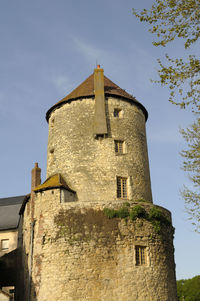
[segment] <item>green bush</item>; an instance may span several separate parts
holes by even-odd
[[[137,199],[136,202],[149,202],[143,199]]]
[[[137,206],[133,207],[130,213],[130,218],[131,220],[135,220],[137,218],[145,218],[146,216],[146,212],[144,208],[139,205],[135,205]]]
[[[178,280],[177,283],[177,290],[178,300],[181,301],[184,299],[185,301],[199,301],[200,299],[200,275],[196,276],[191,279],[186,279]],[[183,297],[184,295],[184,298]]]
[[[146,212],[144,207],[137,205],[130,209],[130,204],[127,202],[123,204],[123,207],[117,210],[106,208],[104,208],[104,212],[105,214],[109,219],[113,218],[117,218],[126,219],[126,221],[128,217],[133,221],[134,221],[138,218],[142,218],[148,220],[153,226],[156,233],[160,234],[161,232],[162,225],[167,225],[167,226],[171,225],[170,221],[168,220],[159,208],[154,207],[150,209],[149,213]]]
[[[104,208],[104,212],[105,214],[109,219],[117,217],[120,218],[125,218],[129,216],[129,211],[127,207],[123,207],[117,210],[106,208]]]
[[[138,202],[151,203],[149,200],[141,199],[131,199],[130,202],[136,202],[137,203]]]
[[[151,208],[151,209],[149,213],[149,220],[152,221],[160,221],[160,222],[165,224],[168,225],[170,224],[170,222],[164,215],[161,210],[155,207]]]
[[[103,210],[105,214],[109,219],[113,218],[118,217],[117,215],[117,211],[113,209],[105,208],[103,209],[105,210]]]
[[[159,220],[155,220],[151,222],[153,226],[156,233],[160,234],[161,228],[161,222]]]
[[[117,211],[117,216],[120,218],[125,218],[129,216],[129,211],[127,207],[123,207],[118,210]]]
[[[151,209],[149,213],[149,217],[150,219],[154,219],[161,220],[163,216],[163,215],[160,209],[159,209],[155,207],[151,208]]]

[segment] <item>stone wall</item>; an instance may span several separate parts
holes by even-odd
[[[29,200],[26,204],[25,209],[22,215],[20,216],[19,231],[18,247],[20,251],[20,256],[19,260],[20,272],[19,274],[17,287],[16,294],[16,300],[19,301],[25,300],[29,300],[29,297],[32,284],[31,271],[32,271],[33,257],[32,251],[33,251],[34,229],[33,224],[34,226],[34,221],[32,217],[33,213],[34,214],[33,210],[34,206],[32,206],[32,203],[30,199]]]
[[[65,179],[70,188],[77,192],[78,199],[85,202],[90,201],[117,200],[116,176],[120,176],[128,179],[128,199],[143,199],[152,201],[148,159],[145,126],[145,117],[143,111],[136,105],[125,100],[109,97],[106,101],[106,110],[108,130],[108,136],[104,139],[95,139],[94,134],[94,108],[95,102],[92,98],[77,100],[65,104],[61,107],[52,112],[49,122],[48,156],[47,165],[47,178],[55,173],[61,173]],[[118,156],[115,152],[114,140],[121,140],[125,141],[126,153]],[[121,109],[120,117],[114,117],[114,109]]]
[[[31,301],[80,301],[84,300],[97,301],[176,301],[176,286],[174,268],[173,227],[164,225],[161,233],[157,234],[152,224],[145,219],[138,219],[134,221],[116,218],[110,219],[102,211],[104,207],[119,208],[123,205],[118,202],[76,202],[60,203],[60,188],[37,193],[35,200],[35,221],[34,233],[32,283]],[[135,246],[146,246],[146,265],[136,266]],[[150,203],[140,203],[148,211],[155,206]],[[160,208],[165,215],[170,221],[171,215],[166,209]],[[130,202],[131,207],[137,204]]]
[[[80,99],[66,103],[52,112],[49,121],[48,157],[47,164],[47,177],[57,173],[61,174],[71,189],[77,193],[68,198],[69,193],[63,193],[62,188],[50,188],[44,191],[32,192],[31,199],[26,205],[24,213],[21,218],[22,228],[22,246],[23,277],[25,286],[23,299],[33,301],[132,301],[177,301],[174,258],[173,237],[173,230],[170,212],[160,207],[164,223],[160,224],[153,223],[149,215],[152,209],[159,207],[152,204],[152,199],[147,148],[144,112],[135,104],[118,98],[108,97],[105,102],[108,133],[105,137],[95,136],[94,125],[95,100],[91,98]],[[114,217],[109,219],[103,209],[108,208],[117,210],[124,206],[130,210],[140,204],[146,210],[146,214],[135,219]],[[126,178],[128,183],[128,198],[117,197],[117,177]],[[124,141],[123,153],[115,153],[115,141]],[[144,252],[144,260],[138,261],[137,252]],[[114,114],[115,110],[121,114]]]

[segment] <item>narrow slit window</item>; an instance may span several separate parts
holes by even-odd
[[[119,177],[117,177],[117,196],[118,198],[127,199],[127,178]]]
[[[53,118],[51,121],[51,127],[53,128],[54,127],[54,123],[55,119]]]
[[[124,141],[120,140],[116,140],[114,141],[115,143],[115,153],[117,154],[121,154],[125,153],[125,146]]]
[[[53,163],[55,158],[54,155],[54,148],[51,148],[49,153],[50,163]]]
[[[143,266],[147,264],[146,253],[146,247],[142,246],[136,246],[135,249],[135,255],[136,265],[139,266]]]

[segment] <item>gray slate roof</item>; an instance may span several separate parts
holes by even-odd
[[[21,207],[23,201],[25,197],[26,196],[15,196],[17,197],[1,198],[0,199],[0,230],[14,229],[17,228],[19,220],[19,211]]]

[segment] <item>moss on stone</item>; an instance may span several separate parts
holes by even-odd
[[[55,215],[54,222],[56,226],[57,230],[55,239],[63,238],[72,244],[78,241],[81,242],[86,242],[92,240],[96,241],[96,243],[101,243],[108,244],[114,243],[114,242],[119,234],[121,237],[121,234],[118,226],[119,220],[115,219],[108,219],[105,215],[102,210],[95,210],[90,208],[82,212],[79,210],[75,210],[71,209],[67,210],[61,209],[56,217]]]
[[[128,218],[133,221],[137,219],[144,219],[148,221],[153,225],[154,229],[157,234],[161,234],[162,227],[163,225],[167,226],[171,226],[171,223],[166,217],[161,210],[156,207],[152,207],[149,212],[146,211],[144,207],[140,205],[136,205],[133,207],[129,208],[127,205],[123,204],[123,207],[122,207],[118,209],[117,210],[108,208],[104,208],[104,213],[109,219],[116,218],[123,218],[127,219]]]

